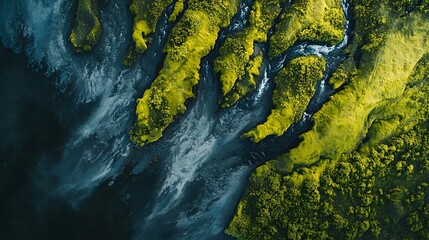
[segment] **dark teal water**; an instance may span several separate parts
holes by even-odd
[[[36,71],[28,65],[27,57],[22,54],[15,54],[11,50],[0,47],[0,180],[0,239],[129,239],[131,235],[131,228],[127,220],[127,210],[124,204],[115,198],[116,191],[100,187],[76,209],[63,200],[57,199],[47,194],[45,190],[38,187],[38,180],[35,175],[41,161],[46,161],[54,164],[60,157],[65,140],[70,133],[69,129],[74,125],[69,120],[65,120],[66,114],[63,108],[64,97],[58,95],[58,90],[52,85],[53,79],[47,77],[40,71]]]

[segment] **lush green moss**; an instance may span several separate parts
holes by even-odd
[[[176,21],[178,15],[183,11],[184,7],[184,0],[177,0],[175,4],[174,9],[172,13],[169,17],[169,21],[173,22]]]
[[[81,52],[86,52],[91,50],[97,43],[99,39],[101,32],[101,26],[99,17],[98,0],[79,0],[76,15],[76,20],[73,28],[71,33],[70,40],[72,44],[76,51]]]
[[[277,56],[286,50],[298,41],[308,41],[321,42],[333,45],[339,43],[343,38],[345,19],[340,0],[296,0],[293,3],[281,16],[280,21],[276,26],[276,31],[270,41],[270,56],[272,57]]]
[[[429,14],[429,0],[422,0],[420,6],[418,7],[421,12],[422,10],[422,12],[427,14],[428,12]]]
[[[388,3],[390,3],[396,14],[402,17],[406,16],[409,12],[416,10],[416,9],[425,13],[429,13],[429,1],[427,0],[392,0]]]
[[[300,119],[308,104],[311,98],[314,94],[317,81],[321,79],[325,70],[326,61],[321,57],[313,56],[304,56],[292,60],[286,67],[279,72],[275,79],[276,86],[273,95],[273,99],[274,109],[273,109],[265,122],[254,129],[244,134],[243,137],[248,137],[253,141],[257,143],[269,135],[274,135],[281,136],[292,124]]]
[[[406,19],[399,19],[394,23],[386,38],[386,42],[377,54],[371,66],[363,66],[356,75],[344,89],[332,97],[313,118],[315,123],[313,130],[303,135],[304,140],[297,149],[292,149],[286,160],[301,164],[310,164],[316,162],[321,158],[337,159],[343,152],[347,152],[355,148],[365,135],[369,125],[368,118],[372,111],[389,100],[402,94],[414,67],[419,60],[428,49],[426,38],[429,26],[426,20],[420,15],[411,15]],[[413,28],[413,36],[409,35],[408,29]],[[331,143],[326,146],[326,142]]]
[[[255,89],[256,87],[257,80],[260,74],[260,68],[262,64],[263,60],[263,55],[261,54],[257,56],[252,60],[249,60],[245,69],[245,74],[240,80],[235,83],[233,88],[229,91],[221,101],[221,107],[228,107],[234,104],[243,96]]]
[[[329,77],[329,82],[335,90],[339,88],[345,84],[348,83],[351,78],[356,74],[356,69],[355,71],[351,71],[347,69],[354,69],[354,65],[352,66],[348,66],[345,64],[341,64],[334,72],[330,78]]]
[[[239,210],[226,232],[240,239],[352,239],[424,239],[428,238],[429,202],[428,188],[429,160],[429,142],[427,125],[420,125],[407,133],[391,138],[387,142],[371,147],[371,151],[358,150],[344,155],[337,164],[325,161],[311,167],[303,167],[286,176],[282,176],[272,165],[265,165],[252,177],[249,190],[245,198],[239,205]]]
[[[333,75],[330,81],[339,91],[313,116],[314,128],[303,135],[300,145],[289,152],[259,167],[251,177],[251,182],[235,216],[227,230],[229,234],[241,239],[424,239],[429,237],[429,197],[426,193],[428,189],[429,153],[429,109],[429,43],[427,39],[429,32],[429,18],[420,7],[404,18],[397,17],[391,2],[383,3],[372,1],[352,1],[353,9],[366,8],[363,15],[357,15],[354,43],[348,49],[350,57]],[[374,44],[380,39],[366,36],[364,32],[382,33],[383,45]],[[364,53],[361,59],[355,57],[356,52]],[[350,64],[353,58],[361,64]]]
[[[184,112],[186,108],[184,104],[186,100],[193,96],[192,88],[198,83],[201,58],[208,54],[215,44],[220,28],[228,25],[231,18],[237,10],[239,0],[225,0],[199,1],[195,0],[193,1],[188,1],[188,7],[184,14],[172,31],[167,42],[165,49],[167,54],[163,67],[149,89],[145,91],[143,97],[137,101],[137,122],[135,127],[132,131],[131,139],[137,144],[142,146],[149,142],[158,140],[167,126],[172,122],[175,116]]]
[[[237,213],[227,230],[229,234],[241,239],[415,239],[421,239],[429,237],[429,195],[427,194],[429,183],[427,176],[429,172],[429,99],[429,55],[425,55],[417,65],[403,94],[399,96],[373,113],[375,120],[371,123],[365,142],[362,142],[357,150],[342,154],[338,160],[323,159],[311,166],[297,168],[286,174],[277,161],[272,161],[258,168],[252,176],[250,186],[244,198],[239,204]],[[402,119],[398,123],[397,118]]]
[[[386,33],[387,31],[386,27],[386,23],[391,20],[389,17],[389,12],[385,10],[386,6],[382,2],[375,0],[355,0],[355,6],[353,10],[354,15],[359,19],[356,23],[354,34],[354,38],[356,39],[355,43],[359,43],[360,45],[359,53],[366,54],[366,57],[371,56],[372,53],[378,51],[378,48],[382,47],[385,40]]]
[[[126,66],[130,66],[134,63],[137,58],[139,53],[143,53],[147,49],[147,45],[151,42],[151,35],[155,33],[157,24],[166,8],[169,5],[174,1],[172,0],[133,0],[129,8],[131,12],[134,16],[134,21],[132,37],[134,45],[130,47],[127,54],[124,58],[123,63]],[[181,0],[177,1],[181,3]]]
[[[156,31],[156,26],[160,18],[166,7],[172,3],[172,0],[133,0],[129,9],[133,13],[134,17],[134,25],[133,30],[132,37],[135,43],[135,50],[140,53],[144,52],[147,47],[147,43],[151,39],[144,37],[148,36]]]
[[[222,106],[227,107],[232,105],[240,98],[249,92],[255,89],[256,85],[255,78],[259,73],[259,68],[262,63],[262,59],[252,60],[260,54],[260,50],[253,44],[256,42],[267,42],[267,33],[277,15],[280,13],[280,0],[273,0],[267,1],[257,0],[252,7],[249,20],[250,25],[239,32],[226,39],[225,44],[219,49],[219,54],[214,63],[214,70],[220,74],[220,79],[222,86],[222,90],[224,97]],[[258,71],[256,76],[252,75]]]

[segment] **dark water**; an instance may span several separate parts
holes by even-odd
[[[59,160],[65,139],[70,134],[69,130],[72,125],[63,119],[61,112],[62,100],[52,82],[52,78],[48,78],[40,71],[34,71],[28,64],[26,57],[22,54],[16,54],[2,46],[0,50],[0,153],[1,158],[0,181],[0,239],[130,239],[131,229],[127,220],[126,205],[120,201],[115,190],[101,187],[94,192],[92,197],[81,204],[79,210],[75,209],[68,203],[50,196],[46,191],[38,188],[35,173],[41,160],[53,163]],[[109,201],[104,201],[106,196],[112,197]]]
[[[135,101],[151,83],[162,65],[163,58],[162,49],[173,24],[166,21],[166,14],[161,21],[149,49],[130,70],[122,66],[122,59],[129,45],[132,24],[128,9],[129,1],[110,0],[102,9],[103,33],[98,46],[89,54],[74,54],[68,41],[73,5],[67,0],[30,0],[20,1],[4,0],[0,5],[0,41],[3,45],[0,52],[1,110],[1,134],[0,239],[230,239],[223,231],[233,215],[235,207],[246,186],[248,177],[257,166],[297,144],[297,136],[311,126],[310,117],[332,93],[326,83],[326,79],[344,57],[341,51],[348,42],[348,35],[338,46],[330,47],[309,43],[300,43],[277,59],[264,61],[258,89],[231,108],[221,110],[217,104],[220,94],[219,83],[213,71],[213,59],[226,36],[243,28],[247,23],[250,1],[242,1],[240,12],[233,18],[232,25],[221,32],[215,48],[201,63],[201,80],[197,88],[195,99],[188,102],[188,111],[166,130],[161,140],[142,149],[135,146],[129,140],[128,131],[134,122]],[[317,92],[300,123],[295,124],[282,138],[270,138],[257,145],[241,139],[239,135],[264,121],[270,110],[273,86],[272,79],[285,63],[294,57],[312,54],[325,56],[329,64],[324,78],[317,87]],[[10,49],[21,53],[15,55]],[[266,46],[260,45],[265,53]]]

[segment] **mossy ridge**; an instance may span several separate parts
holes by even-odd
[[[249,19],[250,25],[239,32],[226,39],[225,44],[219,49],[219,55],[214,62],[214,70],[219,73],[224,97],[222,106],[227,107],[231,106],[240,98],[256,88],[256,81],[255,77],[259,75],[259,69],[263,61],[253,59],[261,54],[260,49],[255,44],[255,42],[265,43],[267,40],[267,33],[273,22],[280,12],[281,8],[280,6],[281,0],[268,0],[270,1],[257,0],[253,4]],[[257,70],[258,74],[253,77]]]
[[[237,213],[226,232],[240,239],[413,239],[429,238],[429,228],[426,224],[429,219],[429,182],[427,176],[429,172],[429,112],[429,55],[425,55],[415,67],[403,94],[377,109],[380,122],[374,121],[369,128],[367,139],[357,150],[342,154],[339,160],[322,159],[314,165],[306,167],[300,167],[285,175],[283,171],[275,161],[268,162],[257,169],[252,175],[250,185],[243,200],[239,204]],[[383,122],[396,122],[395,116],[402,117],[401,122],[392,129]]]
[[[350,33],[354,40],[343,50],[347,57],[335,71],[329,79],[329,82],[335,90],[346,84],[357,74],[357,69],[359,68],[363,71],[370,71],[374,64],[372,64],[381,48],[384,46],[387,29],[395,19],[399,18],[399,15],[394,13],[396,11],[390,7],[386,6],[386,4],[392,5],[392,2],[381,2],[377,0],[353,0],[351,9],[357,21],[355,22],[354,30]]]
[[[344,12],[341,5],[341,0],[297,0],[292,3],[293,4],[281,14],[279,23],[276,26],[276,30],[269,42],[270,43],[269,54],[271,58],[279,55],[298,41],[308,41],[326,43],[330,45],[335,45],[343,40],[345,20]]]
[[[100,21],[99,14],[98,0],[79,0],[76,14],[76,18],[75,23],[70,36],[70,40],[74,48],[78,52],[87,52],[91,50],[98,42],[101,34],[101,25]]]
[[[257,143],[269,135],[281,136],[292,124],[298,121],[301,117],[311,99],[314,94],[317,81],[321,79],[326,67],[326,62],[323,57],[313,56],[303,56],[292,60],[283,68],[275,78],[275,89],[273,95],[273,100],[274,108],[271,113],[267,118],[265,122],[259,125],[254,129],[244,134],[243,137],[247,137]]]
[[[147,143],[155,141],[162,137],[162,133],[169,124],[173,122],[174,118],[186,110],[185,101],[193,96],[192,88],[198,83],[201,58],[208,54],[215,44],[220,28],[227,26],[231,18],[237,10],[239,0],[223,0],[199,1],[195,0],[193,1],[188,1],[188,7],[183,16],[172,30],[164,50],[167,54],[163,67],[149,89],[146,90],[142,98],[138,99],[136,112],[137,116],[137,121],[136,125],[131,132],[131,139],[138,145],[143,146]]]

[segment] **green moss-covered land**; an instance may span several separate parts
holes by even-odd
[[[276,26],[276,31],[272,37],[270,43],[270,50],[269,52],[271,57],[277,56],[290,47],[298,41],[307,41],[327,43],[327,44],[334,45],[340,42],[343,38],[345,17],[340,0],[297,0],[281,14],[279,23]]]
[[[292,150],[289,157],[292,162],[299,164],[311,164],[318,161],[321,157],[335,159],[341,154],[356,148],[359,143],[363,139],[370,124],[370,115],[386,102],[401,96],[406,85],[409,81],[409,77],[418,61],[428,50],[427,34],[429,25],[423,15],[414,14],[404,19],[392,20],[388,30],[385,35],[383,43],[375,52],[367,57],[372,59],[361,64],[356,74],[347,86],[341,91],[333,96],[314,117],[315,124],[313,130],[303,135],[304,140],[298,148]],[[327,147],[326,142],[330,143]]]
[[[134,23],[132,37],[135,45],[130,47],[128,53],[125,57],[123,61],[125,66],[131,66],[135,61],[139,53],[143,53],[147,48],[147,46],[151,41],[152,34],[155,33],[157,24],[166,8],[169,5],[174,1],[172,0],[133,0],[129,8],[129,9],[134,16]],[[177,15],[179,13],[173,13]]]
[[[396,136],[381,144],[368,146],[372,150],[366,150],[364,144],[361,149],[343,155],[338,163],[334,164],[327,160],[314,167],[302,167],[284,177],[275,166],[269,165],[259,168],[252,178],[247,196],[239,205],[238,215],[234,219],[226,232],[241,239],[405,239],[428,239],[429,201],[428,191],[429,183],[427,177],[429,170],[428,128],[427,123],[414,127],[411,131]]]
[[[142,98],[138,99],[137,112],[138,119],[136,125],[132,131],[132,140],[136,143],[142,146],[149,142],[153,142],[159,139],[165,129],[175,118],[179,114],[184,112],[186,108],[184,104],[186,100],[193,96],[192,88],[198,83],[201,58],[208,54],[214,46],[221,27],[226,27],[229,23],[231,18],[237,10],[239,1],[222,0],[202,1],[193,0],[195,1],[188,1],[188,7],[183,16],[174,27],[169,37],[165,50],[167,54],[163,67],[149,89],[146,90]]]
[[[133,30],[132,37],[135,43],[135,50],[140,53],[145,51],[147,49],[147,45],[150,40],[150,35],[156,31],[156,25],[165,9],[168,5],[172,3],[172,0],[163,0],[159,1],[151,0],[133,0],[133,1],[129,9],[134,16],[134,25]]]
[[[261,52],[259,48],[255,46],[255,42],[265,43],[267,40],[267,33],[271,26],[274,20],[280,12],[280,0],[257,0],[253,4],[249,19],[250,25],[239,32],[227,38],[224,45],[220,48],[219,55],[214,63],[214,70],[219,73],[222,86],[222,90],[224,97],[221,106],[228,107],[235,103],[243,96],[255,89],[257,76],[259,75],[259,69],[262,64],[262,56],[260,57]]]
[[[101,32],[101,26],[99,17],[98,0],[79,0],[76,14],[76,18],[75,23],[70,36],[70,40],[75,50],[79,52],[86,52],[91,50],[97,43],[99,39]]]
[[[169,17],[169,21],[173,22],[176,21],[176,20],[178,16],[184,9],[184,1],[186,0],[177,0],[174,6],[173,12],[172,13]]]
[[[269,135],[274,135],[281,136],[290,126],[301,118],[311,98],[314,94],[317,81],[321,79],[325,68],[326,62],[322,57],[312,56],[304,56],[292,60],[286,67],[279,72],[275,79],[275,89],[273,95],[273,100],[274,108],[264,123],[251,130],[243,135],[244,137],[248,137],[253,141],[257,143]]]
[[[263,56],[264,55],[260,54],[253,58],[249,60],[246,65],[244,71],[245,72],[243,76],[235,82],[234,86],[229,92],[225,94],[223,99],[221,101],[221,107],[229,107],[236,103],[239,99],[256,88],[257,80],[260,74],[260,70],[263,60]]]
[[[429,199],[427,194],[429,167],[428,137],[429,125],[428,105],[429,89],[429,20],[426,1],[405,16],[406,6],[403,1],[351,1],[355,18],[354,40],[346,50],[350,57],[332,74],[330,82],[337,91],[313,118],[314,125],[310,131],[302,135],[299,146],[259,167],[251,176],[250,184],[238,206],[236,214],[226,232],[241,239],[429,239]]]

